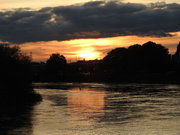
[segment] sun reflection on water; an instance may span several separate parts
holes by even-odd
[[[80,123],[83,125],[86,125],[93,124],[93,120],[95,122],[94,120],[98,120],[96,119],[91,119],[89,118],[104,116],[104,111],[105,101],[104,103],[105,92],[101,90],[93,90],[89,88],[84,88],[78,87],[80,88],[73,88],[68,90],[67,102],[68,112],[70,115],[71,119],[80,119],[85,121]]]
[[[109,91],[106,89],[110,88],[103,85],[96,85],[93,83],[88,84],[88,83],[81,85],[78,83],[73,84],[68,84],[68,87],[64,89],[65,85],[61,86],[57,85],[53,86],[50,90],[50,87],[36,90],[43,95],[43,102],[36,106],[35,105],[32,121],[32,129],[33,133],[30,135],[61,135],[72,135],[106,135],[104,134],[112,135],[117,135],[121,134],[130,135],[141,135],[139,134],[148,135],[173,135],[180,133],[179,125],[180,127],[179,117],[180,119],[180,105],[179,107],[180,99],[179,101],[180,93],[180,87],[173,85],[162,85],[132,84],[108,85],[111,88],[117,88],[125,91]]]

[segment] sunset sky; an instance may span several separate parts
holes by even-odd
[[[24,52],[28,53],[32,52],[33,61],[46,61],[52,53],[59,53],[65,56],[68,62],[72,62],[78,59],[101,59],[111,50],[118,47],[127,47],[136,44],[142,44],[149,41],[152,41],[167,47],[172,55],[175,51],[176,47],[180,40],[180,4],[179,0],[167,0],[158,2],[155,0],[93,0],[38,0],[0,0],[0,42],[8,42],[11,44],[18,44]]]

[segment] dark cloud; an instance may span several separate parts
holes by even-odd
[[[110,37],[130,35],[145,36],[163,37],[170,36],[174,36],[169,33],[180,31],[180,4],[172,3],[173,4],[159,3],[152,3],[148,5],[132,3],[126,3],[111,1],[107,2],[101,1],[94,1],[79,5],[66,6],[54,7],[49,7],[43,8],[37,11],[34,11],[30,9],[18,9],[10,11],[4,11],[0,12],[0,41],[8,41],[14,43],[34,42],[38,41],[42,41],[59,40],[59,41],[72,39],[85,38],[93,38]]]

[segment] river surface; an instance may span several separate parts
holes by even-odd
[[[35,90],[43,96],[43,101],[30,108],[26,107],[25,111],[20,111],[17,113],[18,108],[12,108],[11,113],[1,117],[1,130],[0,134],[15,135],[180,135],[180,85],[160,84],[115,84],[93,83],[34,83]]]

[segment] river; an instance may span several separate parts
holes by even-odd
[[[19,109],[15,108],[12,108],[11,113],[6,116],[1,116],[1,124],[0,122],[1,129],[0,133],[11,135],[84,135],[180,135],[180,85],[164,84],[123,84],[91,83],[33,83],[35,90],[42,95],[43,101],[31,107],[26,108],[25,111],[13,114]]]

